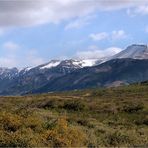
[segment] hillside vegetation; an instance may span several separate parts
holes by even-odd
[[[145,83],[141,85],[137,85],[139,84],[124,87],[103,89],[96,89],[88,90],[46,94],[40,95],[13,97],[0,97],[0,147],[39,147],[44,146],[48,147],[77,146],[95,147],[96,146],[127,146],[148,147],[148,85]]]

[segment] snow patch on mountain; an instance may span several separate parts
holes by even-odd
[[[21,68],[17,71],[20,73],[23,73],[24,74],[34,68],[35,67],[24,67],[26,68]]]
[[[87,60],[82,60],[82,65],[83,67],[87,67],[94,66],[98,60],[99,59],[85,59]]]
[[[80,60],[76,60],[73,59],[69,60],[65,60],[66,63],[67,61],[66,65],[72,66],[76,68],[76,67],[79,68],[87,67],[94,66],[98,60],[99,59],[90,59]]]
[[[32,69],[34,67],[29,67],[25,68],[25,71],[28,71]]]
[[[115,55],[110,57],[106,57],[101,59],[77,59],[59,60],[52,60],[49,62],[38,66],[22,68],[23,69],[11,68],[0,68],[0,77],[1,79],[6,78],[13,78],[20,75],[24,75],[27,73],[34,71],[43,72],[47,70],[47,71],[52,68],[56,68],[56,67],[62,71],[68,72],[72,72],[74,70],[79,69],[85,67],[89,67],[98,65],[110,60],[114,59],[123,58],[140,59],[148,59],[148,46],[146,45],[134,44],[132,45],[127,47],[126,49]]]
[[[45,65],[39,68],[42,69],[47,69],[52,68],[57,66],[62,62],[57,60],[53,60],[51,61]]]
[[[140,45],[134,44],[130,46],[129,46],[124,50],[117,54],[112,57],[113,59],[120,58],[125,58],[140,59],[148,59],[148,46],[146,45]]]
[[[2,67],[4,68],[0,68],[0,79],[2,79],[6,78],[11,79],[15,77],[17,74],[18,76],[18,69],[16,68],[6,68]]]
[[[67,60],[60,61],[56,60],[53,60],[48,63],[41,66],[40,69],[49,69],[54,67],[59,66],[66,68],[81,68],[85,67],[94,66],[97,60],[98,62],[98,59],[92,59],[82,60],[71,59]]]

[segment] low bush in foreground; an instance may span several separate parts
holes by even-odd
[[[31,96],[17,97],[12,97],[0,98],[0,147],[84,147],[95,147],[99,146],[104,147],[122,147],[129,146],[144,147],[148,147],[148,86],[134,85],[136,86],[131,86],[116,88],[89,90],[48,94]]]

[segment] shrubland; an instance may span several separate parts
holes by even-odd
[[[129,146],[144,147],[148,146],[148,84],[136,85],[113,88],[79,90],[74,91],[44,94],[38,95],[18,96],[0,97],[0,146],[3,147],[68,147],[79,147],[83,146],[88,147],[98,147],[96,146],[108,147]]]

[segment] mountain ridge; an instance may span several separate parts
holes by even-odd
[[[123,85],[126,85],[131,83],[140,82],[148,80],[148,68],[147,63],[148,65],[148,61],[147,59],[143,60],[139,59],[140,60],[134,59],[114,59],[100,65],[89,68],[87,67],[76,71],[67,75],[55,79],[44,86],[38,90],[36,90],[32,93],[39,93],[57,91],[61,91],[79,89],[89,88],[98,87],[102,87],[115,86],[113,85],[115,82],[119,82]]]
[[[136,63],[140,61],[142,64],[143,69],[139,67],[135,73],[137,73],[137,78],[134,79],[133,83],[145,80],[140,78],[143,74],[141,73],[145,72],[146,73],[145,77],[147,81],[147,70],[148,66],[144,64],[144,60],[147,64],[148,54],[148,49],[147,45],[140,45],[134,44],[129,46],[124,50],[117,54],[113,56],[108,58],[96,59],[78,60],[74,59],[64,60],[52,60],[49,62],[38,66],[32,67],[28,67],[20,70],[16,68],[0,68],[0,94],[5,95],[16,95],[23,94],[34,91],[46,87],[47,84],[49,88],[52,87],[56,81],[60,82],[56,84],[57,90],[60,90],[59,87],[66,85],[65,83],[73,84],[72,79],[75,78],[75,86],[78,82],[79,86],[78,87],[73,87],[73,89],[79,89],[91,86],[105,87],[116,86],[125,84],[132,83],[132,81],[128,82],[122,79],[110,80],[103,79],[107,76],[109,78],[115,78],[117,71],[121,71],[120,76],[129,71],[134,68],[129,66],[131,63]],[[92,81],[97,73],[99,76],[93,81],[88,83],[88,75],[95,73],[91,76]],[[113,68],[107,63],[111,63],[119,67],[114,71],[110,72]],[[130,77],[131,81],[133,78],[130,76],[125,78],[127,81]],[[107,65],[105,67],[99,68],[95,68],[103,65]],[[83,86],[79,84],[80,79],[82,80]],[[129,67],[124,71],[124,66],[128,66]],[[78,75],[82,75],[83,77],[76,78]],[[59,79],[66,80],[61,83]],[[71,80],[64,79],[69,77],[69,78]],[[119,66],[118,61],[122,65]],[[132,65],[137,67],[140,65],[136,65]],[[102,76],[102,80],[98,78]],[[70,85],[67,89],[71,89]],[[101,76],[100,73],[105,73]],[[70,78],[69,75],[74,75]],[[55,85],[53,88],[56,90]],[[50,92],[53,89],[49,89]],[[95,72],[92,70],[96,69]]]

